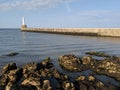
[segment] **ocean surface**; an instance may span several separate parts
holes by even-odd
[[[120,56],[120,38],[108,37],[100,37],[82,36],[63,35],[53,34],[39,33],[25,32],[21,32],[20,29],[0,29],[0,69],[6,64],[12,62],[14,62],[18,65],[16,66],[21,66],[26,63],[29,62],[39,62],[45,58],[47,57],[51,57],[52,61],[57,69],[64,73],[68,74],[72,77],[74,77],[78,75],[89,74],[90,70],[76,73],[72,73],[62,69],[63,68],[59,67],[58,61],[58,57],[61,55],[68,54],[74,54],[79,57],[85,55],[84,53],[88,51],[101,51],[111,55],[115,55]],[[108,76],[101,75],[96,76],[96,77],[104,81],[111,82],[115,84],[116,85],[118,85],[118,82],[117,82],[111,78],[106,77]],[[8,54],[12,52],[16,52],[20,54],[17,55],[12,57],[6,56]]]

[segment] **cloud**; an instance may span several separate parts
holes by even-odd
[[[74,0],[1,0],[0,3],[0,10],[4,10],[15,9],[25,9],[29,10],[34,9],[38,9],[49,8],[54,7],[59,4],[64,3],[66,3]]]

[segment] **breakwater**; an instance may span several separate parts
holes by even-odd
[[[31,32],[35,32],[48,33],[62,34],[66,34],[70,35],[68,34],[73,35],[80,35],[95,36],[104,36],[108,37],[106,36],[113,37],[120,37],[120,28],[21,28],[21,31]]]

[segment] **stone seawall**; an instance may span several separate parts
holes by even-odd
[[[96,36],[103,36],[116,37],[120,37],[120,28],[21,28],[21,31],[32,32],[36,32],[49,33],[64,34],[77,35],[81,35]]]

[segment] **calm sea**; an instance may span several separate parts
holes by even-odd
[[[25,32],[21,32],[20,29],[0,29],[0,69],[6,64],[12,62],[16,62],[18,67],[28,62],[39,62],[45,58],[47,57],[51,57],[52,61],[57,69],[65,73],[70,74],[71,77],[73,77],[77,75],[80,75],[81,73],[74,73],[68,72],[60,68],[58,62],[58,56],[66,54],[75,54],[76,56],[80,56],[84,55],[85,52],[90,51],[100,51],[108,53],[108,54],[120,56],[120,38],[106,37],[99,37],[81,36],[63,35],[53,34],[37,33]],[[12,52],[16,52],[20,53],[16,56],[10,57],[4,55],[8,54]],[[83,74],[91,71],[87,70],[89,71],[82,72],[82,75]],[[107,76],[102,76],[105,77],[110,81],[111,79],[106,77]],[[100,78],[101,76],[96,76],[96,77]],[[116,83],[114,82],[116,81],[112,80],[113,83]]]

